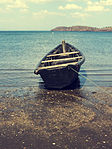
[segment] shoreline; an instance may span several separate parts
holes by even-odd
[[[0,114],[0,138],[1,142],[0,147],[2,149],[38,149],[45,149],[43,148],[52,149],[59,149],[57,148],[66,149],[64,148],[70,149],[74,148],[79,149],[87,148],[94,149],[99,149],[103,148],[107,149],[111,149],[112,143],[111,139],[112,135],[112,125],[111,121],[112,113],[112,103],[111,98],[109,94],[103,93],[98,89],[86,87],[80,89],[60,90],[54,90],[40,89],[36,87],[25,87],[27,88],[10,89],[4,92],[1,92],[1,96],[0,105],[1,109]],[[101,87],[104,89],[112,95],[112,87]]]

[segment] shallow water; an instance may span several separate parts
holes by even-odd
[[[1,32],[0,33],[0,88],[3,89],[19,87],[30,87],[39,86],[43,87],[44,85],[42,80],[40,76],[36,76],[33,72],[36,66],[44,55],[54,48],[59,44],[60,44],[63,39],[67,42],[73,45],[79,49],[84,53],[86,60],[84,64],[82,65],[80,73],[83,74],[81,75],[79,76],[80,82],[80,86],[93,86],[92,82],[89,81],[84,78],[87,77],[98,85],[101,86],[112,86],[112,33],[103,32],[99,33],[91,32],[62,32],[40,31],[3,31]],[[86,76],[82,78],[82,75]]]

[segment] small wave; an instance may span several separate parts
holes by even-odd
[[[105,74],[100,73],[96,74],[97,73],[93,73],[89,74],[91,73],[86,73],[87,76],[112,76],[112,74],[106,74],[104,73]],[[86,74],[81,74],[84,75]]]
[[[103,72],[107,71],[111,72],[112,70],[112,69],[81,69],[80,72],[98,72],[102,71],[100,72],[105,71]]]
[[[41,78],[40,75],[34,75],[33,71],[35,70],[33,69],[0,69],[0,88],[6,88],[10,87],[14,88],[23,87],[31,87],[38,86],[40,84],[42,85],[43,83]],[[103,69],[99,70],[95,69],[96,70],[90,69],[81,69],[80,73],[84,76],[90,79],[96,83],[97,84],[101,86],[110,86],[108,87],[112,86],[112,68],[111,70],[109,69]],[[90,86],[90,83],[80,75],[79,74],[80,82],[80,86]]]
[[[0,69],[0,71],[34,71],[34,69]]]

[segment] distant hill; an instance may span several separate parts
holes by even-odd
[[[98,32],[112,32],[112,26],[108,27],[99,28],[86,26],[74,26],[70,27],[60,26],[58,27],[57,27],[51,30],[52,31],[85,31]]]

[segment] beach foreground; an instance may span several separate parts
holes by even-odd
[[[66,149],[112,149],[112,139],[111,141],[112,135],[112,87],[102,87],[101,90],[99,89],[84,87],[80,89],[53,90],[41,89],[34,87],[25,88],[9,89],[7,91],[1,90],[0,93],[1,94],[0,99],[0,149],[59,149],[57,148]]]

